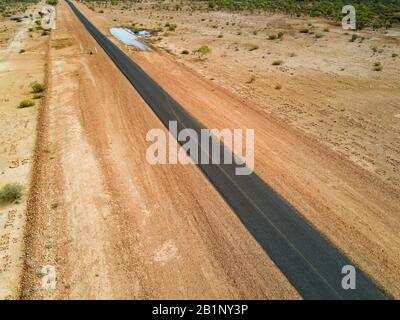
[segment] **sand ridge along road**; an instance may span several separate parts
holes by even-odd
[[[234,165],[199,165],[203,171],[266,251],[304,298],[319,299],[323,298],[328,299],[379,299],[384,298],[381,294],[369,280],[358,270],[357,275],[357,290],[345,290],[341,285],[342,267],[352,264],[332,246],[309,225],[254,174],[247,176],[235,176]],[[91,34],[121,70],[165,125],[172,120],[178,121],[178,130],[185,128],[191,128],[200,133],[201,126],[178,104],[119,49],[95,28],[76,8],[71,2],[67,1],[72,9]]]

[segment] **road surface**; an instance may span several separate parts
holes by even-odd
[[[226,164],[218,165],[206,165],[199,164],[200,168],[250,232],[276,264],[304,299],[380,299],[385,298],[371,281],[363,275],[361,271],[356,269],[357,288],[353,290],[346,290],[342,288],[342,267],[353,264],[324,238],[255,174],[247,176],[235,176],[235,166]],[[203,126],[192,117],[136,64],[91,24],[76,8],[71,2],[67,1],[73,11],[89,32],[104,50],[166,127],[170,121],[178,121],[178,132],[185,128],[190,128],[199,133]]]

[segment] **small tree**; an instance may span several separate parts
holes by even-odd
[[[206,54],[210,54],[212,52],[211,48],[210,48],[206,45],[204,45],[202,46],[193,52],[196,53],[201,58],[203,58]]]

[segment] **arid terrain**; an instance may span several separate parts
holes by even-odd
[[[35,142],[38,110],[42,104],[40,99],[35,100],[35,106],[28,108],[17,108],[21,100],[29,98],[33,95],[30,84],[35,81],[43,83],[45,79],[45,65],[47,57],[49,36],[41,36],[40,32],[36,30],[34,20],[29,17],[18,23],[9,19],[3,19],[0,23],[0,119],[0,186],[7,183],[21,183],[25,188],[26,194],[29,189]],[[20,293],[20,272],[23,266],[23,239],[26,217],[26,196],[12,205],[0,204],[0,300],[9,297],[18,297]],[[27,10],[26,14],[36,13],[42,8],[42,4],[36,6],[32,6]]]
[[[236,216],[217,191],[195,165],[150,165],[146,160],[146,133],[153,128],[164,128],[160,121],[82,25],[65,2],[56,5],[56,26],[49,36],[28,29],[36,24],[32,18],[19,23],[4,18],[0,25],[8,30],[1,33],[0,184],[19,182],[26,186],[25,196],[16,203],[0,206],[0,299],[91,299],[212,298],[301,299],[299,294]],[[193,10],[185,1],[179,10],[150,3],[111,4],[75,3],[84,15],[137,63],[193,116],[208,128],[253,128],[255,132],[255,172],[367,275],[390,298],[400,298],[400,57],[400,29],[347,31],[330,21],[321,18],[291,17],[280,14]],[[146,41],[153,48],[153,52],[140,52],[125,46],[110,35],[109,28],[120,26],[154,31]],[[47,84],[44,96],[31,108],[17,108],[19,102],[32,95],[30,84],[34,81]],[[43,289],[43,266],[53,266],[57,273],[56,289]],[[203,54],[195,51],[205,44],[212,50]]]

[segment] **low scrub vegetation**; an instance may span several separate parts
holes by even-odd
[[[35,105],[35,102],[34,101],[29,99],[24,99],[26,100],[23,100],[19,103],[18,108],[25,108],[30,107]]]
[[[355,7],[357,15],[357,27],[360,29],[369,26],[375,28],[379,28],[384,27],[388,28],[395,24],[400,22],[400,1],[396,0],[354,0],[350,1],[344,0],[336,0],[332,1],[324,0],[278,0],[274,1],[270,0],[246,0],[242,1],[232,0],[208,0],[209,5],[209,9],[216,10],[221,8],[233,10],[254,10],[258,9],[276,12],[283,12],[288,14],[297,16],[306,15],[313,17],[326,17],[336,21],[341,21],[343,17],[342,10],[343,6],[350,4]]]
[[[36,82],[31,83],[31,86],[33,93],[40,93],[44,91],[45,89],[44,85],[39,83],[35,81]]]
[[[167,27],[169,31],[175,31],[177,27],[177,25],[173,23],[169,23],[169,22],[165,24],[165,27]]]
[[[0,190],[0,203],[4,204],[5,203],[11,203],[21,198],[23,194],[24,189],[23,185],[22,185],[18,183],[11,183],[4,185]]]
[[[374,69],[374,71],[378,71],[378,72],[383,70],[383,67],[381,62],[375,62],[374,65],[373,71]]]
[[[284,32],[281,31],[276,34],[271,34],[268,36],[268,40],[274,40],[278,39],[282,40],[284,35]]]
[[[206,45],[204,45],[200,47],[196,50],[195,49],[195,53],[199,54],[201,56],[205,56],[203,55],[210,54],[212,52],[211,48],[210,48]]]
[[[30,4],[34,4],[38,3],[38,0],[0,0],[0,12],[3,17],[11,17],[14,15],[20,15],[25,12],[28,8]],[[14,20],[19,22],[22,21],[18,19]]]
[[[46,3],[50,5],[56,6],[58,4],[58,0],[47,0]]]
[[[283,64],[283,61],[281,60],[274,60],[272,63],[273,66],[278,66]]]

